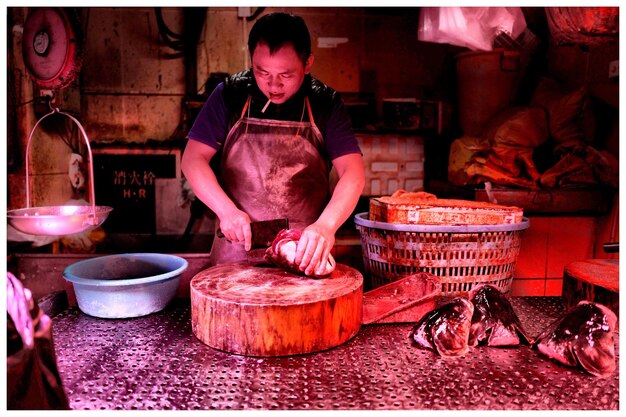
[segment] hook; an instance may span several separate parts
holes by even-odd
[[[62,111],[57,107],[53,108],[50,104],[52,111],[39,119],[32,128],[27,141],[25,158],[26,164],[25,163],[26,185],[25,189],[26,191],[26,198],[27,208],[30,208],[30,199],[29,162],[29,158],[32,138],[35,131],[41,122],[46,118],[56,113],[66,116],[76,124],[81,133],[87,148],[87,152],[89,161],[89,176],[91,204],[93,211],[95,217],[95,191],[93,165],[93,157],[88,137],[83,127],[78,120],[68,113]]]
[[[55,98],[55,94],[54,91],[50,91],[50,93],[51,95],[46,96],[48,97],[48,105],[50,109],[52,112],[56,113],[60,112],[60,111],[59,107],[54,107],[53,104]]]

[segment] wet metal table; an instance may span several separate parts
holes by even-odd
[[[189,299],[179,299],[164,311],[141,318],[109,320],[89,317],[74,306],[53,318],[53,325],[57,362],[72,409],[177,410],[199,409],[326,410],[486,409],[556,409],[619,410],[619,368],[610,378],[602,379],[591,376],[581,369],[562,366],[525,345],[515,348],[476,347],[461,358],[445,361],[431,351],[419,349],[408,338],[412,324],[375,325],[363,326],[355,338],[338,347],[322,352],[297,356],[264,358],[239,356],[215,350],[203,344],[191,333]],[[534,336],[565,311],[560,297],[519,297],[511,300],[529,335]],[[619,340],[616,336],[616,350],[619,359]]]

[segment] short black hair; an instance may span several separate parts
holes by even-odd
[[[260,18],[253,26],[250,32],[248,40],[248,47],[251,57],[259,41],[267,44],[272,54],[286,44],[291,44],[304,65],[311,54],[311,40],[309,31],[305,22],[301,17],[282,12],[274,12],[266,15]]]

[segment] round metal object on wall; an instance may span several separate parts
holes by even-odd
[[[64,88],[75,80],[80,70],[82,63],[82,30],[70,13],[62,8],[34,8],[28,16],[24,25],[22,44],[22,50],[25,64],[32,79],[42,88],[57,90]]]
[[[191,281],[190,291],[193,333],[203,342],[218,350],[249,356],[284,356],[322,351],[342,344],[357,334],[362,323],[362,297],[363,277],[358,271],[347,266],[338,264],[332,274],[326,278],[318,279],[297,275],[275,267],[250,265],[247,261],[214,266],[199,273]]]

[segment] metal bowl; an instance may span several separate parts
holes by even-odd
[[[7,212],[8,223],[16,229],[21,232],[32,235],[61,236],[72,234],[85,232],[100,226],[106,219],[113,208],[106,206],[95,206],[87,205],[81,206],[69,205],[67,206],[47,206],[27,208],[12,210]]]
[[[187,269],[188,263],[184,258],[173,255],[153,253],[128,253],[130,254],[109,255],[89,259],[72,264],[64,270],[63,275],[67,281],[72,282],[80,310],[89,315],[102,318],[127,318],[144,316],[162,310],[176,295],[182,272]]]

